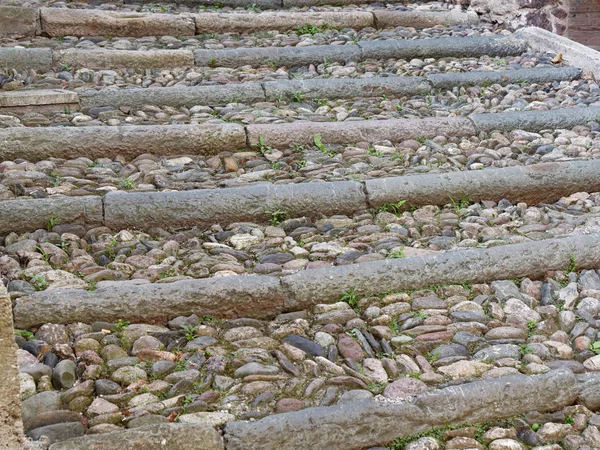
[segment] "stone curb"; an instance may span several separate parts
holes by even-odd
[[[140,69],[203,66],[237,67],[244,65],[260,66],[269,63],[287,66],[318,64],[324,61],[333,62],[359,61],[367,59],[398,59],[456,57],[476,57],[487,54],[494,56],[504,56],[519,55],[526,51],[528,46],[526,40],[509,37],[449,37],[423,40],[405,40],[361,41],[354,45],[321,45],[302,47],[261,47],[218,50],[153,50],[149,52],[122,50],[95,49],[91,50],[79,49],[55,50],[47,48],[0,48],[0,66],[21,70],[31,68],[40,71],[49,71],[64,64],[73,67],[84,67],[92,69],[105,69],[124,67]],[[532,69],[537,71],[550,69]]]
[[[537,51],[542,51],[556,54],[562,53],[563,59],[571,65],[578,67],[586,71],[596,74],[600,71],[600,52],[591,48],[571,40],[567,38],[537,27],[527,27],[519,30],[514,34],[527,40],[532,48]]]
[[[283,11],[252,13],[236,13],[164,14],[111,11],[91,9],[0,7],[0,37],[19,38],[43,35],[51,37],[70,36],[84,37],[89,36],[135,37],[152,36],[192,36],[205,33],[244,32],[253,32],[267,29],[283,31],[309,24],[339,28],[351,28],[360,29],[368,27],[385,28],[401,26],[420,27],[429,27],[437,25],[478,24],[478,15],[457,10],[438,12],[410,11],[389,11],[378,13],[352,11],[334,12],[295,12]]]
[[[375,24],[378,29],[401,27],[432,27],[438,25],[445,25],[449,26],[456,25],[475,25],[479,23],[479,18],[477,13],[470,11],[465,13],[459,10],[454,10],[439,12],[404,11],[402,15],[394,11],[380,11],[376,10],[372,13],[375,17]]]
[[[151,153],[163,155],[199,154],[208,155],[219,153],[224,149],[237,150],[246,148],[246,136],[244,128],[240,124],[226,123],[217,125],[212,124],[192,125],[150,125],[107,127],[98,127],[90,126],[53,128],[51,133],[45,128],[20,127],[0,129],[0,160],[10,160],[22,158],[34,161],[50,157],[70,159],[85,156],[93,159],[121,155],[130,160],[144,153]]]
[[[62,197],[27,200],[0,201],[0,233],[4,234],[13,231],[44,229],[48,227],[51,222],[81,224],[90,227],[99,226],[103,224],[104,217],[102,196],[84,196],[80,197]]]
[[[196,25],[196,34],[213,33],[248,33],[269,30],[287,31],[309,24],[319,27],[328,26],[332,28],[350,28],[359,29],[375,26],[374,14],[370,12],[349,11],[339,12],[299,12],[278,11],[274,12],[213,14],[209,13],[193,15]],[[442,18],[436,16],[432,19],[437,25]],[[392,12],[391,16],[395,17],[406,12]],[[419,17],[424,15],[427,13],[420,13]]]
[[[113,229],[136,228],[141,223],[148,227],[157,226],[171,228],[181,228],[195,226],[209,226],[217,221],[229,223],[235,222],[254,221],[267,222],[272,212],[283,211],[289,217],[296,217],[306,215],[313,216],[326,211],[332,214],[350,214],[367,207],[366,196],[360,183],[348,181],[306,183],[282,185],[274,185],[269,183],[241,188],[208,189],[202,190],[147,193],[109,193],[104,197],[105,225]]]
[[[507,199],[514,203],[523,202],[532,205],[544,202],[551,202],[576,192],[594,192],[600,190],[600,160],[589,160],[554,163],[542,163],[525,166],[518,166],[499,169],[489,169],[473,171],[462,171],[399,177],[392,177],[367,180],[365,186],[370,206],[376,208],[386,203],[396,203],[404,200],[407,205],[416,206],[433,204],[438,205],[449,204],[451,200],[458,201],[466,194],[473,201],[489,200],[492,192],[493,199]]]
[[[561,67],[557,68],[523,69],[493,72],[491,71],[476,71],[461,73],[449,73],[428,75],[426,78],[431,83],[434,88],[451,89],[456,86],[484,86],[498,83],[503,85],[507,84],[523,82],[534,83],[545,83],[564,80],[571,80],[577,78],[581,75],[581,69],[574,67]]]
[[[21,70],[33,69],[39,72],[46,72],[52,70],[53,64],[52,57],[52,50],[49,48],[18,48],[4,47],[0,49],[0,67],[5,68]]]
[[[321,269],[305,270],[283,277],[281,281],[288,293],[284,307],[285,311],[294,311],[308,308],[315,304],[336,302],[346,292],[353,288],[359,295],[365,295],[419,288],[440,283],[487,282],[500,279],[509,279],[522,276],[539,276],[550,270],[564,270],[569,267],[570,257],[574,257],[579,269],[592,269],[600,266],[600,234],[593,234],[507,245],[482,249],[469,249],[445,252],[419,257],[376,261]]]
[[[499,72],[478,72],[432,75],[425,77],[386,77],[300,80],[257,82],[211,86],[173,87],[166,89],[151,89],[143,88],[99,91],[91,90],[78,92],[82,108],[90,108],[94,106],[108,106],[119,107],[123,106],[138,107],[148,104],[158,104],[175,107],[191,107],[199,104],[211,106],[243,101],[249,103],[267,101],[292,100],[294,95],[300,94],[302,99],[370,97],[381,96],[398,97],[406,95],[420,95],[429,93],[432,88],[442,88],[449,89],[455,86],[493,84],[508,84],[515,81],[546,82],[568,80],[579,77],[580,69],[569,68],[531,69],[523,69]]]
[[[60,67],[64,65],[75,68],[102,69],[130,68],[139,69],[170,68],[170,67],[185,68],[194,66],[194,61],[193,52],[189,50],[154,50],[145,52],[128,50],[115,50],[97,49],[89,50],[72,48],[65,50],[57,50],[53,51],[53,63],[54,67]]]
[[[584,125],[590,121],[594,121],[600,117],[600,106],[589,106],[584,108],[574,107],[554,109],[545,111],[529,111],[494,114],[473,114],[469,116],[478,132],[505,131],[509,131],[517,129],[536,132],[545,129],[567,129],[579,125]]]
[[[316,122],[300,121],[282,124],[252,124],[246,126],[249,145],[256,146],[262,137],[264,143],[275,148],[284,148],[293,144],[306,145],[313,145],[315,136],[320,134],[323,144],[340,144],[386,140],[397,142],[407,139],[432,138],[439,135],[452,136],[469,136],[477,134],[472,122],[467,118],[451,117],[445,118],[437,118],[373,120],[334,122]]]
[[[37,112],[46,111],[64,111],[65,107],[72,111],[79,111],[79,99],[76,92],[58,89],[46,89],[44,90],[21,90],[0,92],[0,112],[5,111],[10,112],[33,111]]]
[[[271,317],[282,312],[285,298],[285,293],[278,278],[269,276],[237,276],[188,280],[171,283],[132,284],[124,282],[116,282],[106,287],[99,286],[94,292],[78,289],[59,289],[39,292],[17,300],[13,309],[15,323],[15,327],[25,329],[49,322],[54,323],[107,321],[114,322],[120,319],[128,320],[134,323],[152,323],[163,324],[177,316],[195,314],[226,318],[250,317],[255,318]]]
[[[402,259],[386,260],[317,269],[308,269],[280,278],[268,276],[245,276],[188,280],[165,284],[151,283],[135,285],[125,282],[115,282],[106,287],[102,286],[92,292],[78,289],[62,289],[42,291],[17,299],[14,308],[15,327],[28,329],[48,322],[57,323],[128,320],[135,323],[162,323],[181,315],[210,315],[221,318],[248,317],[263,319],[271,318],[280,313],[302,310],[320,303],[332,303],[338,301],[342,295],[352,289],[360,295],[372,295],[409,289],[420,288],[439,283],[487,282],[524,276],[538,277],[550,270],[566,270],[575,260],[577,269],[592,269],[600,266],[600,233],[513,244],[483,249],[467,249]]]
[[[175,423],[163,423],[155,425],[148,425],[132,429],[97,435],[87,435],[55,443],[50,446],[50,450],[79,450],[86,449],[119,450],[143,449],[147,450],[164,449],[224,450],[223,440],[218,431],[208,424],[198,423],[191,424]]]
[[[3,380],[0,384],[0,435],[2,439],[1,448],[7,450],[19,450],[23,448],[23,427],[21,415],[21,404],[19,374],[17,363],[17,348],[14,339],[12,308],[11,300],[4,284],[0,281],[0,380]]]
[[[341,46],[321,45],[302,47],[274,47],[264,48],[260,47],[219,50],[194,50],[196,66],[238,67],[245,65],[260,66],[270,62],[286,66],[296,66],[322,63],[325,59],[330,62],[360,61],[371,58],[378,59],[400,59],[454,57],[475,57],[484,55],[497,56],[508,56],[519,55],[527,51],[528,45],[526,40],[509,37],[451,37],[435,39],[409,40],[360,41],[355,45],[345,45]]]
[[[532,376],[516,375],[464,384],[431,391],[401,402],[365,400],[335,406],[310,408],[294,412],[273,415],[254,422],[230,422],[225,425],[225,440],[227,450],[291,450],[304,449],[357,450],[388,444],[398,437],[404,437],[436,427],[469,423],[480,423],[513,417],[534,410],[552,412],[569,405],[577,399],[579,386],[574,374],[566,370],[555,370],[543,375]]]

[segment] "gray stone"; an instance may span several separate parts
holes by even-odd
[[[209,425],[200,423],[186,424],[171,423],[169,424],[163,423],[155,425],[148,425],[130,430],[98,435],[88,435],[84,437],[61,442],[52,445],[50,450],[78,450],[84,448],[101,448],[105,450],[117,450],[139,448],[149,449],[156,448],[170,448],[174,449],[193,448],[197,450],[224,450],[222,439],[217,431]]]
[[[45,391],[34,395],[23,401],[22,406],[22,411],[23,421],[26,422],[30,421],[35,416],[44,412],[57,410],[61,409],[61,405],[60,394],[55,391]]]
[[[251,375],[273,375],[279,373],[279,368],[275,366],[265,365],[259,364],[261,363],[252,362],[244,365],[240,367],[233,373],[236,378],[242,378]]]
[[[472,356],[474,360],[478,360],[484,362],[494,362],[500,359],[507,358],[519,359],[521,352],[520,347],[516,345],[512,344],[499,344],[481,350]]]
[[[42,436],[46,436],[50,444],[61,441],[78,437],[84,435],[85,429],[81,423],[77,422],[72,422],[68,423],[60,423],[49,425],[31,430],[26,433],[26,436],[34,440],[39,440]]]
[[[74,362],[70,360],[61,360],[56,366],[53,371],[52,376],[52,382],[55,388],[59,390],[63,389],[67,389],[72,388],[77,378],[76,373],[76,366]]]
[[[30,48],[8,47],[0,48],[0,67],[11,69],[24,70],[33,69],[43,73],[51,70],[53,63],[53,56],[50,48]]]
[[[326,448],[332,450],[346,450],[368,448],[381,442],[390,442],[397,437],[409,435],[428,426],[439,426],[456,421],[477,423],[515,416],[531,410],[556,410],[572,403],[578,396],[578,385],[574,375],[568,371],[552,371],[547,374],[536,376],[517,375],[466,384],[421,394],[409,402],[380,402],[369,400],[327,407],[309,408],[301,411],[274,415],[255,422],[230,422],[225,425],[225,436],[229,450],[254,450],[270,448],[281,450],[304,448]],[[291,434],[285,430],[295,430]]]

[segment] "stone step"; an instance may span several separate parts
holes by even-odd
[[[429,27],[437,25],[466,25],[478,23],[478,16],[474,13],[466,13],[454,10],[438,12],[404,11],[340,12],[278,12],[244,13],[212,13],[190,14],[138,13],[89,9],[41,8],[39,10],[14,7],[1,7],[0,12],[0,22],[15,23],[16,27],[0,27],[0,37],[24,37],[45,36],[54,37],[75,36],[79,37],[92,36],[115,36],[132,37],[155,36],[193,36],[197,34],[221,32],[251,32],[265,30],[289,30],[309,24],[322,27],[344,28],[348,27],[359,29],[367,27],[387,28],[400,26],[419,27]]]
[[[574,107],[548,110],[486,114],[474,114],[466,118],[453,117],[443,118],[371,120],[336,122],[312,122],[300,121],[276,124],[253,124],[245,126],[233,123],[192,125],[147,125],[104,127],[91,126],[50,128],[15,127],[0,129],[0,158],[5,161],[20,158],[37,161],[47,158],[74,158],[82,156],[93,159],[120,155],[130,159],[145,153],[167,156],[188,155],[213,155],[225,149],[236,151],[250,146],[261,147],[287,148],[292,145],[313,145],[318,134],[323,144],[341,144],[386,140],[397,142],[407,139],[430,139],[439,135],[464,137],[482,132],[519,130],[536,131],[551,128],[570,128],[596,120],[600,115],[600,107]]]
[[[115,322],[123,319],[134,323],[164,323],[178,316],[194,314],[222,318],[248,317],[258,319],[271,318],[284,312],[302,311],[315,305],[338,302],[345,293],[350,292],[365,296],[423,288],[436,284],[479,283],[523,277],[540,277],[552,270],[566,270],[576,262],[578,270],[600,268],[600,234],[590,234],[505,245],[483,249],[464,249],[421,256],[390,259],[317,269],[307,269],[279,278],[266,275],[221,277],[160,283],[134,284],[119,281],[92,291],[80,289],[55,289],[37,292],[16,299],[13,310],[15,327],[25,329],[36,327],[48,322],[62,324],[77,322],[90,323],[94,321]]]
[[[100,196],[65,197],[0,201],[0,233],[32,231],[45,228],[53,221],[63,224],[78,224],[90,228],[102,225],[116,231],[127,228],[148,229],[152,227],[176,229],[198,225],[209,226],[215,223],[228,224],[247,221],[264,223],[271,219],[274,211],[278,211],[287,218],[328,214],[352,214],[367,208],[381,208],[386,205],[405,204],[415,207],[426,205],[446,205],[453,199],[469,198],[471,202],[482,200],[524,202],[534,205],[543,202],[551,202],[577,192],[592,192],[600,190],[600,185],[596,175],[599,163],[595,160],[558,163],[547,163],[508,168],[395,177],[368,180],[363,184],[351,181],[323,182],[275,185],[265,184],[234,188],[132,193],[115,192]]]

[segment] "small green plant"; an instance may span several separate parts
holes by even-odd
[[[34,333],[30,331],[25,330],[15,329],[15,334],[20,336],[27,340],[30,340],[34,338]]]
[[[134,188],[135,187],[135,183],[132,180],[128,179],[123,179],[121,183],[121,187],[126,190],[129,190]]]
[[[306,25],[296,27],[296,32],[298,36],[306,35],[307,34],[314,35],[318,33],[321,33],[326,30],[330,28],[327,24],[324,24],[320,27],[310,23],[304,24]]]
[[[359,299],[357,294],[354,288],[352,288],[346,292],[341,296],[339,301],[347,303],[351,308],[356,310],[358,306],[358,303]]]
[[[302,91],[292,91],[291,94],[292,99],[296,102],[301,102],[304,92]]]
[[[247,10],[250,11],[256,12],[260,12],[260,7],[254,3],[252,4],[247,6]]]
[[[274,70],[276,70],[279,66],[278,60],[276,59],[271,60],[267,61],[267,65]]]
[[[115,332],[118,333],[122,332],[126,327],[130,325],[130,321],[124,320],[119,318],[115,324]]]
[[[528,325],[527,336],[530,337],[534,332],[537,328],[538,324],[534,321],[530,320],[529,322],[528,320]]]
[[[272,163],[272,169],[275,170],[280,170],[282,169],[282,165],[281,162],[276,162]]]
[[[405,256],[403,249],[397,249],[389,252],[386,257],[388,259],[397,259],[404,258]]]
[[[179,372],[187,370],[186,362],[181,360],[179,360],[175,362],[174,372]]]
[[[215,57],[211,57],[208,62],[208,66],[212,68],[215,68],[217,64],[216,63],[216,59]]]
[[[53,229],[55,225],[57,225],[60,219],[59,217],[50,217],[52,218],[48,219],[47,227],[47,231],[49,232]]]
[[[327,105],[328,100],[324,98],[317,98],[316,97],[315,102],[320,105],[318,106],[323,106]]]
[[[384,156],[383,152],[377,151],[372,147],[369,147],[367,151],[368,154],[374,156],[378,157],[380,158]]]
[[[449,197],[450,201],[455,212],[458,215],[461,209],[467,208],[472,202],[469,196],[465,194],[463,194],[460,199],[456,201],[451,197]]]
[[[64,106],[63,110],[64,114],[71,114],[70,108],[68,106]]]
[[[401,214],[403,205],[406,203],[406,200],[400,200],[399,202],[395,203],[385,203],[379,208],[379,212],[389,212],[397,216]]]
[[[197,327],[192,325],[181,324],[181,328],[185,331],[185,337],[187,341],[191,341],[195,339],[196,335]]]
[[[259,136],[259,141],[257,145],[256,143],[256,146],[261,154],[263,155],[268,153],[268,154],[272,153],[273,149],[269,146],[267,146],[262,136]]]
[[[387,383],[383,382],[374,382],[368,384],[368,390],[372,392],[373,394],[377,395],[382,393],[387,385]]]
[[[415,317],[419,319],[424,320],[426,317],[425,313],[421,310],[422,311],[418,311],[415,315]]]
[[[574,420],[572,416],[566,416],[565,419],[564,423],[566,424],[573,425],[575,424]]]
[[[63,63],[62,65],[61,63],[61,71],[69,71],[73,70],[73,67]]]
[[[93,281],[94,282],[90,282],[88,286],[88,291],[95,291],[97,286],[97,282]]]
[[[30,280],[30,284],[37,290],[35,291],[40,291],[45,290],[48,286],[47,280],[43,274],[35,274]]]
[[[534,423],[531,427],[532,431],[536,432],[541,427],[539,423]]]
[[[575,272],[576,268],[576,263],[575,256],[572,254],[569,255],[570,263],[570,264],[566,272],[567,275],[573,272]]]
[[[267,214],[271,215],[271,218],[269,222],[272,226],[274,226],[278,225],[286,219],[287,213],[284,211],[279,209],[275,211],[266,211]]]
[[[333,156],[333,152],[324,145],[322,141],[321,135],[317,134],[318,135],[315,135],[313,139],[314,143],[317,148],[318,149],[325,154],[331,156]]]
[[[521,355],[532,354],[534,353],[534,350],[530,347],[524,344],[522,344],[519,346]]]
[[[590,350],[595,353],[595,354],[600,355],[600,341],[595,341],[589,345],[589,350]]]
[[[306,160],[302,160],[297,163],[297,168],[300,169],[305,168],[307,164],[307,162]]]

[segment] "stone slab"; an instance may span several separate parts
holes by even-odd
[[[469,119],[461,118],[426,118],[422,119],[400,119],[333,122],[316,122],[300,121],[283,124],[260,124],[250,125],[246,127],[249,145],[257,145],[261,136],[265,144],[277,148],[283,149],[294,143],[302,145],[314,145],[314,135],[320,135],[323,144],[344,144],[362,142],[372,142],[382,140],[389,140],[393,142],[398,142],[408,139],[431,138],[439,135],[450,136],[469,136],[476,133],[472,123]]]
[[[445,25],[449,26],[460,25],[475,25],[479,23],[479,19],[477,14],[473,12],[465,12],[458,10],[443,11],[439,12],[417,11],[404,11],[376,10],[372,13],[375,17],[376,28],[380,29],[400,27],[412,27],[416,28],[433,27],[437,25]]]
[[[37,10],[33,8],[0,6],[0,37],[16,39],[30,37],[34,37],[38,28],[38,14]]]
[[[216,125],[212,124],[192,125],[163,125],[104,127],[85,126],[81,127],[41,128],[10,128],[0,129],[0,160],[7,160],[21,158],[36,161],[52,157],[59,158],[72,159],[83,156],[93,159],[120,155],[127,159],[132,159],[141,154],[150,153],[167,156],[198,154],[208,155],[219,153],[224,149],[235,150],[246,148],[246,137],[243,126],[236,124],[228,123]]]
[[[407,59],[420,58],[479,57],[484,55],[495,56],[514,56],[519,55],[527,51],[528,45],[526,40],[517,38],[511,36],[501,37],[479,36],[475,37],[450,37],[431,39],[405,40],[391,40],[359,41],[358,45],[361,50],[361,59],[371,58],[376,59]]]
[[[184,106],[189,108],[198,105],[212,106],[223,105],[234,102],[242,102],[247,104],[265,101],[265,93],[260,83],[244,83],[240,84],[183,87],[178,86],[162,89],[151,89],[141,88],[121,90],[81,91],[79,95],[82,108],[89,108],[95,106],[111,106],[115,107],[128,106],[135,108],[140,108],[144,105],[153,104],[178,108]]]
[[[169,14],[139,13],[112,11],[106,11],[93,9],[41,8],[40,9],[42,33],[51,37],[70,36],[85,37],[89,36],[132,37],[157,36],[195,36],[195,26],[194,19],[189,16]]]
[[[420,77],[375,77],[371,78],[341,78],[283,81],[276,81],[263,83],[267,101],[276,101],[282,98],[290,100],[296,93],[301,93],[301,99],[331,98],[375,97],[386,96],[392,97],[403,96],[423,95],[430,92],[431,86],[426,80]]]
[[[444,73],[429,75],[426,78],[435,88],[450,89],[456,86],[488,86],[497,83],[503,85],[514,83],[527,82],[528,84],[539,83],[548,83],[556,81],[571,80],[577,78],[581,75],[581,70],[575,67],[561,67],[557,68],[547,68],[523,69],[500,71],[476,71],[461,73]]]
[[[516,35],[527,40],[532,49],[543,52],[549,52],[555,54],[562,53],[563,59],[571,65],[592,73],[596,74],[600,72],[600,52],[589,47],[573,41],[567,38],[537,27],[527,27],[519,30]]]
[[[544,111],[528,111],[504,113],[492,114],[474,114],[469,116],[475,125],[478,132],[483,131],[488,132],[495,131],[503,131],[522,130],[536,132],[545,129],[569,129],[578,125],[584,125],[591,121],[595,121],[600,115],[600,106],[593,107],[574,107],[562,108]]]
[[[19,450],[23,448],[23,426],[21,416],[20,386],[17,362],[17,347],[14,340],[14,333],[11,300],[4,285],[0,280],[0,380],[3,380],[0,384],[0,435],[2,439],[0,447],[5,450]]]
[[[200,423],[192,424],[165,423],[156,425],[147,425],[133,429],[98,435],[89,435],[52,444],[50,450],[79,450],[83,449],[98,450],[152,450],[192,448],[196,450],[224,450],[223,439],[213,427]]]
[[[196,34],[215,33],[246,33],[276,30],[283,31],[290,30],[309,24],[319,27],[327,26],[331,28],[349,28],[358,29],[375,26],[373,13],[356,11],[320,12],[298,12],[278,11],[276,12],[246,13],[223,13],[219,14],[209,13],[195,14]]]
[[[600,266],[600,234],[574,236],[493,247],[485,249],[469,249],[401,259],[385,260],[319,269],[305,270],[283,277],[282,282],[289,293],[285,306],[286,311],[295,311],[309,308],[314,304],[335,302],[346,292],[353,288],[359,296],[419,288],[434,284],[459,283],[470,282],[475,283],[526,276],[540,276],[552,270],[565,270],[570,266],[571,257],[575,258],[577,269],[593,269]]]
[[[81,197],[64,197],[21,200],[8,200],[0,202],[0,233],[5,234],[13,231],[18,232],[33,231],[39,229],[46,229],[50,220],[54,219],[57,224],[65,223],[86,225],[90,227],[103,225],[103,209],[101,196],[83,196]]]
[[[0,67],[3,69],[11,69],[24,70],[33,69],[39,72],[44,72],[52,70],[52,50],[48,48],[25,48],[5,47],[0,49]]]
[[[74,289],[60,289],[38,292],[26,297],[19,298],[14,307],[14,319],[17,327],[28,328],[47,323],[60,323],[105,321],[114,322],[120,319],[127,320],[133,323],[149,323],[165,325],[167,321],[182,315],[208,315],[221,318],[234,318],[243,317],[260,318],[273,317],[283,311],[284,293],[278,278],[267,276],[236,276],[204,279],[186,280],[169,283],[152,283],[137,285],[129,285],[119,284],[107,287],[100,287],[93,291]]]
[[[289,67],[323,63],[323,61],[344,63],[348,61],[356,61],[360,60],[361,51],[358,45],[350,44],[341,46],[320,45],[301,47],[261,47],[215,50],[202,49],[194,51],[196,65],[206,67],[238,67],[246,65],[257,66],[272,64]]]
[[[354,182],[334,182],[330,183],[307,183],[283,185],[275,185],[268,183],[239,188],[212,189],[188,191],[141,193],[110,193],[105,196],[105,225],[116,230],[130,227],[134,228],[158,226],[172,229],[203,225],[209,226],[215,223],[227,223],[249,221],[267,221],[273,211],[280,211],[291,217],[316,215],[325,211],[329,214],[349,214],[366,207],[366,200],[361,184]]]
[[[544,202],[554,202],[563,197],[578,192],[594,192],[600,190],[600,160],[541,163],[533,165],[471,171],[462,171],[367,180],[365,184],[370,205],[377,208],[386,203],[396,203],[403,200],[408,205],[444,205],[467,196],[474,201],[507,199],[515,203],[524,202],[533,205]]]
[[[75,92],[58,89],[42,89],[40,90],[28,90],[6,91],[0,91],[0,108],[7,108],[27,106],[34,106],[60,104],[60,105],[69,104],[78,104],[78,96]]]
[[[177,0],[177,3],[193,7],[203,6],[208,7],[220,7],[243,8],[245,9],[250,6],[255,5],[261,9],[278,9],[282,7],[282,0]],[[155,0],[124,0],[124,4],[149,4],[156,3]],[[101,1],[110,3],[111,0],[103,0]]]
[[[225,427],[225,438],[228,450],[291,450],[304,449],[355,450],[390,444],[395,438],[422,432],[434,427],[483,422],[517,416],[532,410],[554,411],[571,404],[578,396],[578,383],[572,372],[566,371],[552,371],[539,376],[515,375],[491,380],[479,381],[428,392],[402,402],[366,400],[328,407],[310,408],[295,412],[274,415],[254,422],[228,422]]]
[[[102,69],[134,68],[139,69],[184,68],[194,67],[194,58],[191,50],[148,50],[146,51],[124,50],[95,49],[91,50],[71,48],[64,50],[55,50],[53,53],[53,59],[55,67],[60,67],[64,65],[75,68]]]

